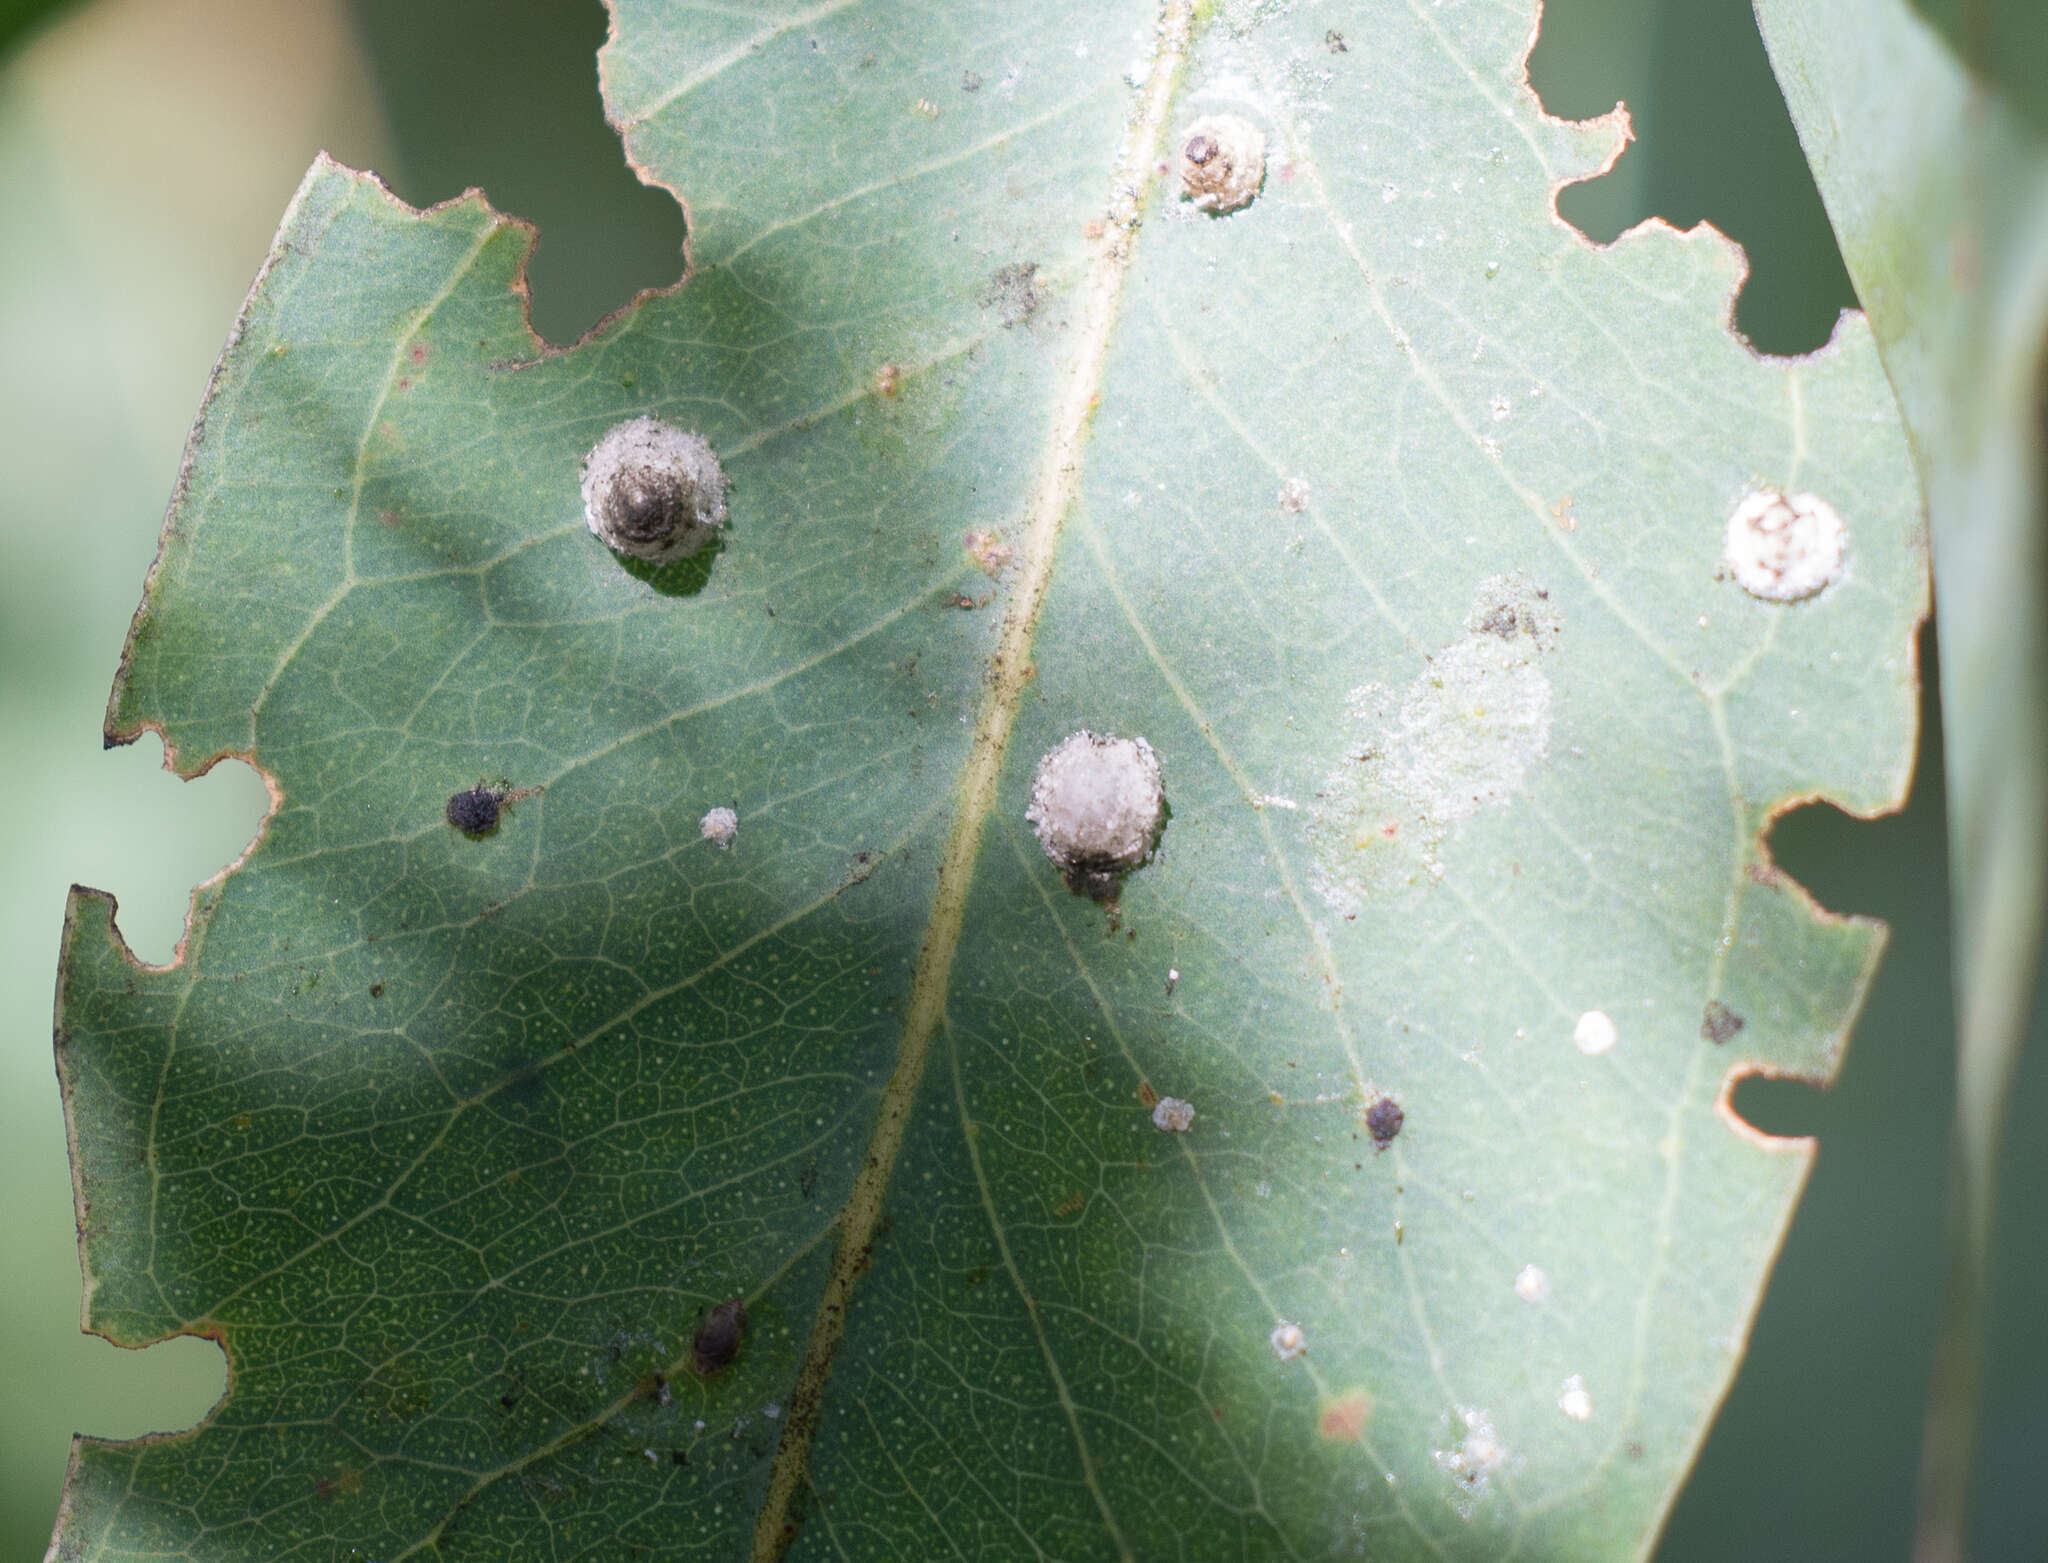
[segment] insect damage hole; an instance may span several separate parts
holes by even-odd
[[[1258,195],[1265,175],[1266,136],[1257,127],[1238,115],[1211,115],[1196,120],[1182,136],[1179,165],[1182,198],[1202,211],[1221,216],[1245,207]]]
[[[1115,897],[1123,875],[1146,862],[1152,854],[1165,813],[1160,764],[1144,738],[1128,739],[1082,729],[1069,736],[1040,759],[1035,776],[1032,801],[1026,813],[1048,858],[1060,869],[1071,891],[1103,902]]]
[[[722,533],[728,518],[726,495],[728,480],[710,444],[699,434],[677,428],[653,416],[641,416],[613,426],[585,456],[581,484],[587,523],[594,534],[614,551],[659,565],[690,557]]]
[[[1788,496],[1769,488],[1746,495],[1728,519],[1723,557],[1730,573],[1744,590],[1765,601],[1790,602],[1812,597],[1840,577],[1846,549],[1846,527],[1837,511],[1810,492]]]

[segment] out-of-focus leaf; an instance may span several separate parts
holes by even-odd
[[[1620,128],[1545,120],[1521,78],[1535,7],[911,5],[714,12],[619,0],[603,81],[633,160],[688,201],[694,275],[568,353],[540,354],[520,313],[526,233],[474,199],[419,215],[332,164],[309,175],[210,397],[109,719],[116,735],[161,724],[184,762],[251,753],[284,798],[249,863],[210,894],[181,967],[138,971],[89,893],[73,902],[61,1016],[97,1327],[128,1340],[199,1330],[225,1341],[235,1384],[209,1425],[166,1444],[84,1447],[58,1545],[98,1557],[1122,1556],[1633,1557],[1647,1546],[1731,1373],[1807,1156],[1743,1133],[1720,1104],[1742,1070],[1829,1075],[1879,947],[1875,927],[1821,917],[1758,845],[1773,809],[1820,791],[1868,812],[1903,793],[1924,578],[1906,448],[1862,322],[1810,361],[1760,361],[1725,329],[1740,258],[1718,235],[1653,228],[1597,251],[1554,217],[1554,190],[1612,155]],[[1171,819],[1114,912],[1066,892],[1024,823],[1036,758],[1079,727],[1146,737],[1162,761]],[[652,411],[709,437],[735,483],[723,547],[660,572],[622,566],[582,525],[578,459],[611,424]],[[1761,487],[1823,494],[1850,526],[1845,573],[1805,602],[1764,603],[1722,575],[1728,516]],[[1242,115],[1269,140],[1258,198],[1220,218],[1175,199],[1176,167],[1202,114]],[[483,776],[515,793],[494,836],[458,836],[442,805]],[[695,1332],[734,1296],[748,1319],[731,1365],[702,1373]],[[1384,1094],[1406,1115],[1382,1152],[1367,1117]],[[1184,1137],[1154,1126],[1162,1094],[1194,1105]],[[729,849],[699,834],[714,805],[738,811]]]
[[[70,4],[72,0],[0,0],[0,55],[18,45],[35,28],[56,12]]]
[[[1765,37],[1912,434],[1930,516],[1940,628],[1958,961],[1958,1086],[1948,1318],[1929,1410],[1920,1556],[1955,1559],[1964,1553],[1982,1335],[1982,1302],[2003,1113],[2034,996],[2048,878],[2048,561],[2042,524],[2042,348],[2048,340],[2048,139],[2038,116],[2045,55],[2038,6],[1933,6],[1927,16],[1900,0],[1758,0]]]
[[[49,1009],[66,888],[79,878],[120,891],[123,929],[150,960],[169,960],[193,884],[223,867],[250,839],[269,799],[256,775],[233,764],[193,787],[161,772],[154,742],[108,757],[97,722],[114,645],[135,611],[135,581],[148,564],[199,386],[306,162],[322,144],[366,161],[379,156],[370,88],[337,3],[321,0],[97,0],[55,20],[0,65],[0,469],[0,715],[9,755],[0,779],[0,987],[11,999],[0,1025],[0,1275],[0,1559],[40,1558],[57,1508],[72,1432],[130,1435],[191,1425],[222,1391],[225,1366],[210,1343],[184,1339],[139,1355],[79,1336],[78,1261],[62,1114],[51,1085]]]

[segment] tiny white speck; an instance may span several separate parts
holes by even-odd
[[[1564,1381],[1558,1404],[1561,1412],[1573,1421],[1585,1422],[1592,1414],[1592,1401],[1581,1376],[1575,1374]]]
[[[1152,1121],[1156,1128],[1166,1132],[1185,1133],[1190,1129],[1195,1117],[1195,1111],[1190,1102],[1166,1095],[1158,1100],[1152,1111]]]
[[[738,818],[733,808],[720,806],[712,809],[705,814],[700,823],[700,834],[703,839],[712,841],[722,848],[729,848],[737,834]]]
[[[1291,514],[1298,514],[1307,507],[1310,491],[1307,481],[1296,475],[1285,480],[1278,491],[1277,500],[1280,509]]]
[[[1494,420],[1498,421],[1503,420],[1510,416],[1512,409],[1511,400],[1505,395],[1496,395],[1489,401],[1489,410]]]
[[[1283,1322],[1273,1330],[1269,1339],[1272,1349],[1281,1361],[1289,1361],[1305,1353],[1307,1347],[1304,1333],[1298,1324]]]
[[[1467,1433],[1457,1448],[1433,1451],[1433,1459],[1437,1465],[1475,1495],[1486,1490],[1489,1474],[1506,1460],[1507,1454],[1488,1413],[1482,1409],[1465,1409],[1460,1414]]]
[[[1611,1049],[1618,1040],[1618,1031],[1612,1019],[1604,1011],[1590,1010],[1580,1016],[1573,1030],[1573,1041],[1582,1053],[1590,1056],[1602,1054]]]
[[[1551,1293],[1549,1279],[1544,1271],[1534,1264],[1527,1264],[1517,1275],[1514,1282],[1514,1290],[1519,1298],[1533,1304],[1546,1301]]]
[[[1089,45],[1084,41],[1075,43],[1074,50],[1075,59],[1086,59],[1089,55]]]
[[[1169,968],[1168,977],[1168,982],[1179,982],[1180,974],[1177,968]]]
[[[1138,88],[1143,86],[1150,74],[1150,63],[1143,59],[1133,59],[1126,68],[1124,78],[1131,87]]]
[[[782,1408],[778,1402],[770,1402],[764,1410],[764,1416],[768,1419],[777,1419],[781,1414]]]

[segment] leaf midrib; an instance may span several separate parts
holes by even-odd
[[[866,1262],[933,1040],[944,1019],[949,982],[988,818],[994,807],[1010,733],[1031,672],[1029,656],[1066,520],[1073,509],[1083,468],[1082,454],[1142,216],[1142,198],[1166,126],[1193,28],[1194,0],[1162,0],[1146,84],[1114,164],[1101,239],[1081,284],[1080,322],[1043,456],[1026,503],[1013,589],[977,716],[911,989],[895,1067],[884,1088],[874,1132],[839,1218],[839,1237],[801,1362],[753,1538],[754,1563],[775,1563],[794,1538],[791,1509],[808,1469],[810,1452],[851,1298]],[[1076,1435],[1085,1482],[1121,1557],[1132,1556],[1100,1487],[1086,1443]]]

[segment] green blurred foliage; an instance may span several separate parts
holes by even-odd
[[[68,4],[70,0],[0,0],[0,54],[12,48],[29,34],[36,26]]]
[[[682,223],[667,195],[638,186],[599,114],[592,54],[604,31],[597,0],[353,0],[398,153],[386,160],[361,78],[346,61],[315,80],[302,56],[314,0],[105,0],[87,13],[95,35],[148,28],[146,12],[261,18],[273,85],[307,100],[291,125],[207,71],[156,58],[155,93],[105,94],[96,131],[59,130],[46,59],[55,28],[0,74],[0,201],[12,217],[0,293],[0,703],[16,754],[4,778],[6,1031],[0,1034],[0,1252],[0,1561],[41,1555],[71,1427],[117,1436],[191,1420],[219,1390],[219,1354],[197,1341],[126,1354],[75,1334],[78,1287],[61,1119],[49,1062],[48,1001],[64,884],[74,878],[118,891],[124,930],[147,959],[168,958],[187,889],[241,847],[261,804],[246,770],[184,787],[156,770],[155,742],[101,755],[99,713],[204,377],[292,186],[317,145],[384,169],[408,200],[437,201],[475,183],[546,235],[533,269],[538,327],[566,341],[640,288],[675,280]],[[1952,1065],[1942,803],[1931,699],[1917,791],[1905,815],[1869,824],[1815,807],[1785,819],[1773,839],[1781,861],[1832,909],[1880,914],[1894,924],[1891,951],[1834,1091],[1752,1081],[1737,1097],[1742,1112],[1771,1133],[1818,1133],[1823,1148],[1738,1381],[1658,1554],[1662,1560],[1906,1558],[1924,1383],[1935,1326]],[[1737,320],[1759,348],[1799,352],[1823,341],[1849,288],[1743,0],[1551,0],[1530,75],[1553,113],[1595,115],[1626,98],[1638,138],[1611,175],[1564,191],[1561,209],[1600,241],[1655,213],[1684,226],[1705,216],[1749,246],[1754,269]],[[2048,1103],[2048,1054],[2037,1044],[2023,1067],[2008,1146],[1979,1527],[1981,1559],[2041,1557],[2048,1491],[2036,1474],[2048,1447],[2048,1264],[2034,1231],[2048,1179],[2048,1144],[2023,1129]],[[0,45],[46,5],[0,2]],[[147,246],[108,242],[118,224],[149,234]],[[2048,10],[2011,0],[2017,26]],[[193,31],[195,62],[222,41]],[[1961,1],[1926,0],[1939,24]]]
[[[1911,0],[1915,10],[1945,37],[1956,54],[2039,128],[2048,128],[2048,76],[2039,67],[2048,57],[2048,7],[2039,0]]]
[[[104,754],[99,727],[108,685],[208,369],[293,186],[321,142],[362,160],[379,155],[367,78],[339,8],[322,0],[106,0],[58,19],[0,67],[0,208],[10,215],[0,258],[0,647],[0,729],[9,735],[10,763],[0,775],[0,849],[8,893],[0,901],[0,1185],[0,1559],[41,1557],[74,1428],[131,1435],[190,1424],[222,1391],[223,1359],[211,1343],[182,1339],[135,1354],[78,1333],[79,1283],[63,1122],[50,1056],[50,1001],[65,888],[74,879],[106,886],[121,898],[121,927],[145,960],[170,959],[191,887],[241,850],[264,810],[264,788],[248,768],[229,763],[195,786],[164,774],[157,740]]]

